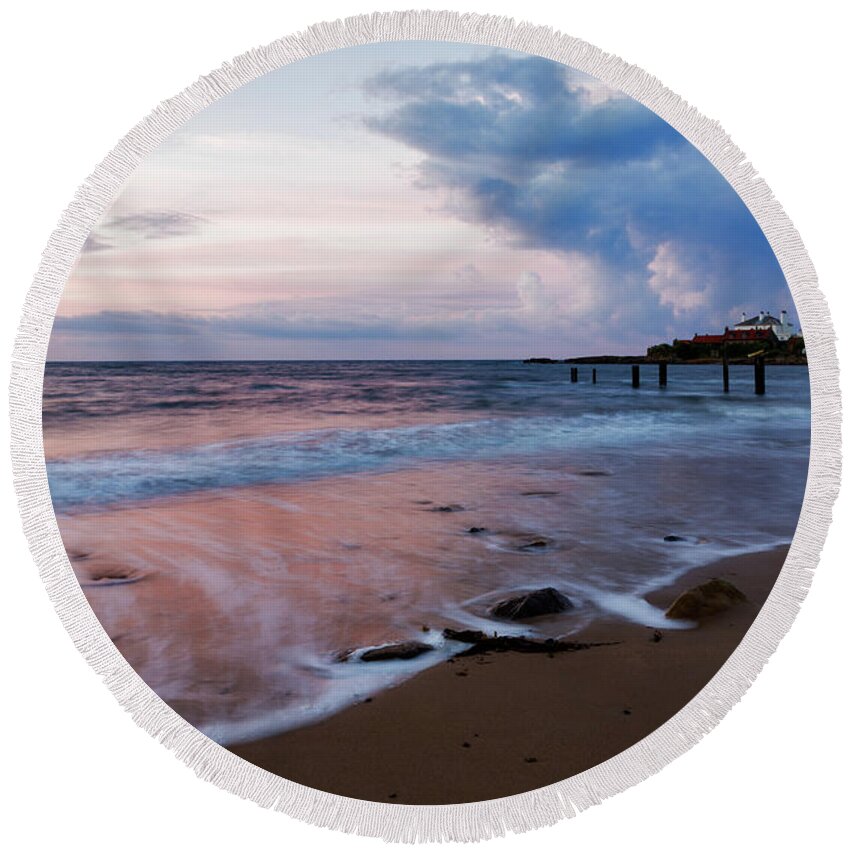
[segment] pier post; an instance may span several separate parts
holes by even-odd
[[[636,364],[631,366],[632,372],[632,388],[639,388],[640,384],[640,366]]]
[[[667,363],[661,362],[658,366],[658,377],[659,387],[666,388],[667,386]]]
[[[571,383],[578,383],[578,367],[571,367],[570,377]]]
[[[755,395],[765,395],[765,362],[763,357],[760,356],[755,359],[754,366]]]
[[[723,392],[727,394],[730,390],[729,377],[729,367],[728,362],[724,359],[722,366],[723,380]]]
[[[597,372],[596,368],[592,368],[592,383],[595,384],[597,383]]]

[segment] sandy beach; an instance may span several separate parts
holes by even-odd
[[[597,620],[573,639],[618,642],[574,653],[529,655],[512,652],[456,657],[318,723],[230,749],[251,762],[294,781],[340,795],[401,804],[441,804],[476,801],[521,793],[556,782],[601,763],[649,735],[697,694],[738,645],[770,591],[787,554],[787,546],[767,552],[730,558],[691,571],[673,584],[650,594],[652,604],[666,607],[684,590],[714,577],[728,579],[747,596],[747,601],[706,619],[696,629],[659,631],[623,621]]]

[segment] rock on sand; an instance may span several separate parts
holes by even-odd
[[[729,608],[733,605],[746,601],[746,596],[731,583],[722,579],[714,578],[684,592],[677,598],[666,612],[665,616],[670,619],[687,619],[698,620],[716,614]]]
[[[573,607],[572,602],[564,595],[552,587],[548,587],[527,592],[517,596],[499,602],[490,609],[490,614],[495,617],[511,620],[522,620],[549,614],[560,613]]]

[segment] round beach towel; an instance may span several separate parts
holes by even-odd
[[[319,26],[239,57],[164,104],[126,136],[87,182],[52,238],[28,303],[13,376],[14,455],[26,531],[65,625],[124,706],[203,776],[243,796],[310,821],[399,840],[482,837],[552,822],[638,781],[689,747],[737,700],[790,624],[820,549],[836,484],[837,422],[821,414],[838,394],[831,326],[805,251],[778,204],[722,131],[641,71],[568,36],[498,18],[421,12],[370,16]]]

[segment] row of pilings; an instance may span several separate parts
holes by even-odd
[[[764,357],[760,356],[753,359],[754,377],[754,394],[759,395],[764,395],[766,391],[765,368],[765,362]],[[668,385],[668,363],[657,363],[657,372],[658,386],[665,389]],[[634,390],[641,387],[641,364],[631,364],[631,383]],[[725,360],[722,364],[722,389],[724,393],[730,393],[729,364]],[[579,369],[576,365],[570,368],[570,377],[571,383],[579,383]],[[591,369],[591,383],[596,385],[598,376],[596,367]]]

